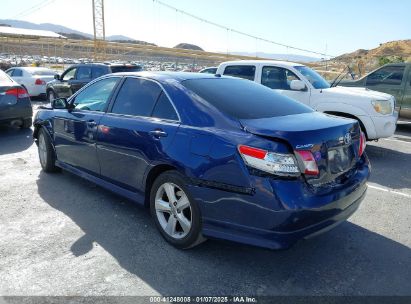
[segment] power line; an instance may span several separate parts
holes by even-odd
[[[272,44],[290,49],[301,51],[308,53],[319,55],[327,57],[336,57],[332,55],[319,52],[301,48],[277,42],[267,39],[256,36],[225,26],[205,19],[175,7],[163,2],[159,0],[153,0],[153,2],[157,3],[169,9],[185,15],[203,22],[225,30],[234,33],[250,38],[260,41]]]
[[[10,18],[12,19],[20,17],[24,17],[29,15],[51,4],[57,0],[45,0],[29,8],[24,10],[12,17]]]

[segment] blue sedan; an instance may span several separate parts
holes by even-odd
[[[276,93],[270,89],[247,80],[206,74],[141,72],[108,75],[93,81],[70,98],[53,100],[50,108],[44,108],[37,113],[34,122],[34,137],[38,145],[40,163],[45,172],[66,170],[149,208],[155,223],[165,240],[180,249],[193,247],[207,238],[218,238],[275,249],[288,248],[299,240],[313,236],[330,229],[348,218],[358,208],[366,193],[370,167],[365,152],[365,137],[356,121],[319,113],[300,103]]]

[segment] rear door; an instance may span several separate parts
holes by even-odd
[[[393,65],[389,65],[381,68],[367,76],[366,83],[366,87],[372,90],[387,93],[394,96],[400,105],[403,98],[403,89],[406,81],[404,75],[405,69],[405,65],[399,65],[397,66]]]
[[[82,91],[70,101],[74,105],[74,110],[56,110],[53,121],[54,125],[54,141],[58,160],[79,169],[95,175],[100,174],[100,167],[97,159],[96,144],[97,129],[101,118],[105,111],[116,86],[120,81],[121,77],[112,77],[103,79],[90,85]]]
[[[142,186],[144,174],[151,163],[167,159],[167,151],[179,126],[179,120],[178,115],[171,101],[158,83],[147,79],[132,77],[128,77],[124,82],[110,110],[101,118],[98,138],[97,151],[101,166],[101,175],[106,179],[122,187],[132,191],[138,190],[143,192]]]

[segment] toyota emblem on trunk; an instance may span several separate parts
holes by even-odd
[[[347,133],[344,137],[344,143],[348,145],[352,143],[352,138],[350,133]]]

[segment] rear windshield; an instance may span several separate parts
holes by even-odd
[[[57,73],[51,70],[33,70],[35,71],[30,71],[31,74],[37,76],[53,76],[57,74]]]
[[[142,67],[140,66],[136,66],[132,65],[134,66],[111,66],[111,69],[112,73],[129,72],[137,72],[142,71]]]
[[[214,79],[194,79],[183,81],[182,84],[187,88],[196,94],[221,111],[237,119],[254,119],[274,117],[298,114],[312,112],[313,110],[299,102],[281,95],[266,87],[254,82],[240,79],[222,78],[216,78]]]
[[[0,82],[11,82],[11,80],[7,75],[6,73],[1,70],[0,71]]]

